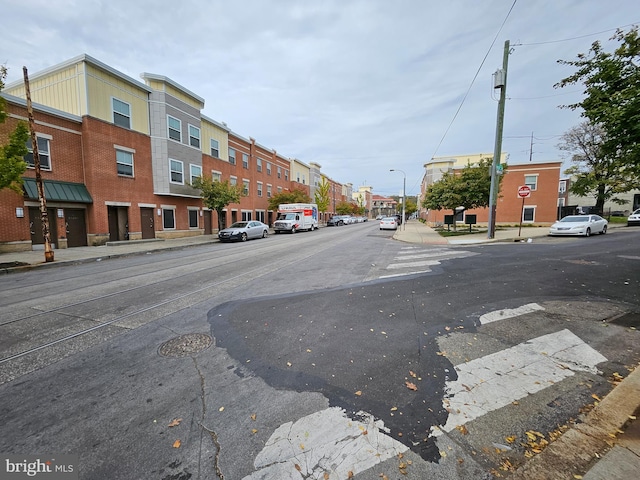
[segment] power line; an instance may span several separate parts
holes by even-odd
[[[618,27],[584,35],[562,39],[540,42],[528,43],[524,43],[514,44],[514,46],[532,46],[550,44],[565,42],[584,38],[603,34],[604,33],[615,31],[624,28],[637,25],[639,22],[636,22],[629,24]]]

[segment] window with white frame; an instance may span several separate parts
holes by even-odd
[[[198,177],[202,177],[202,167],[197,165],[190,164],[190,183],[193,184],[194,180]]]
[[[272,196],[272,186],[271,184],[267,184],[267,198],[271,198]]]
[[[189,228],[193,229],[194,228],[198,228],[198,214],[199,212],[197,208],[189,208],[188,210]]]
[[[182,161],[171,159],[169,159],[170,167],[170,183],[184,184],[184,166]]]
[[[302,176],[302,184],[306,184],[306,178],[304,174]]]
[[[116,153],[117,175],[122,176],[133,177],[134,175],[133,151],[116,148]]]
[[[252,219],[252,212],[243,210],[241,213],[242,221],[251,221]]]
[[[277,186],[277,191],[278,193],[282,193],[283,190],[281,186]]]
[[[263,183],[261,182],[257,182],[257,195],[258,197],[262,197],[263,191]]]
[[[566,193],[567,180],[561,180],[559,183],[559,193],[562,194]]]
[[[181,142],[181,121],[178,119],[169,115],[167,116],[168,132],[168,137],[173,140]]]
[[[523,210],[523,216],[522,221],[525,223],[533,223],[535,220],[535,206],[525,206]]]
[[[212,139],[210,141],[211,156],[218,158],[219,158],[219,144],[218,140]]]
[[[235,165],[236,163],[236,153],[235,149],[231,148],[228,149],[228,154],[229,162],[230,164]]]
[[[189,135],[189,145],[196,148],[200,149],[200,128],[197,127],[192,125],[188,125]]]
[[[36,139],[40,166],[41,170],[51,170],[50,151],[50,137],[46,137],[38,134]],[[35,165],[33,154],[33,147],[31,139],[30,137],[25,144],[29,152],[23,157],[29,168],[30,167],[34,169]]]
[[[112,99],[113,124],[129,129],[131,128],[131,111],[130,104],[115,98]]]
[[[265,223],[265,211],[261,210],[256,210],[256,220]]]
[[[270,162],[267,162],[266,165],[266,171],[267,175],[271,175],[272,167]]]
[[[531,175],[525,175],[524,177],[524,181],[525,185],[529,186],[532,192],[533,191],[537,190],[537,184],[538,176],[537,174],[533,174]]]
[[[166,229],[175,229],[175,208],[164,208],[162,209],[163,217],[163,228]]]
[[[289,179],[289,172],[286,168],[284,171],[285,179],[287,182]]]
[[[300,174],[298,171],[296,174],[296,180],[299,184],[300,182]]]
[[[222,173],[219,171],[212,171],[212,181],[218,181],[218,182],[222,181]]]
[[[242,191],[244,196],[248,196],[249,192],[250,180],[246,179],[243,179],[243,191]]]
[[[277,169],[277,178],[281,178],[281,176],[282,170],[280,166],[278,166]]]
[[[248,154],[242,153],[242,160],[243,168],[248,169],[249,167],[249,158]]]
[[[262,159],[258,158],[257,158],[256,162],[257,170],[258,172],[262,172]]]
[[[230,176],[230,185],[235,185],[233,186],[237,185],[237,177],[233,176]]]

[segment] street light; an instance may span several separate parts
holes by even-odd
[[[402,206],[402,222],[403,230],[407,230],[405,225],[406,221],[405,215],[406,195],[406,173],[403,171],[399,169],[390,169],[391,172],[396,171],[401,172],[403,175],[403,186],[402,197],[403,201]]]

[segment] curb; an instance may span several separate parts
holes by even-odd
[[[539,454],[531,459],[507,478],[514,480],[580,478],[614,445],[618,434],[632,421],[631,417],[638,411],[640,395],[640,368],[636,367],[634,371],[629,375],[605,397],[587,414],[582,423],[577,424]]]

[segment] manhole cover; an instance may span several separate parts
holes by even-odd
[[[199,352],[209,347],[212,343],[212,337],[206,334],[195,333],[180,336],[163,343],[159,348],[160,355],[170,357],[182,357],[191,355]]]

